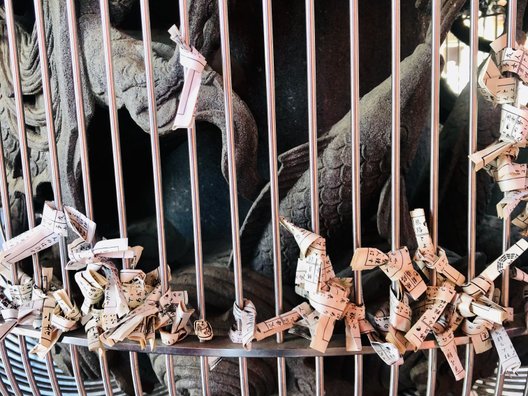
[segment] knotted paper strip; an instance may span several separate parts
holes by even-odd
[[[37,226],[5,242],[3,246],[3,250],[0,254],[0,271],[7,279],[11,265],[43,250],[57,243],[61,236],[67,236],[67,227],[65,215],[56,209],[53,203],[46,202],[43,210],[41,223]]]
[[[195,334],[201,342],[208,341],[212,339],[214,335],[213,330],[211,325],[208,321],[201,319],[195,321],[193,325]]]
[[[416,351],[423,342],[427,336],[433,329],[433,327],[448,304],[452,301],[455,294],[454,286],[450,282],[446,282],[440,286],[429,286],[427,289],[427,297],[426,301],[429,306],[405,336],[405,337],[415,348]]]
[[[310,307],[308,303],[304,302],[292,309],[292,310],[257,324],[255,329],[254,338],[257,342],[280,332],[288,330],[298,321],[304,316],[309,314],[313,311]]]
[[[50,350],[56,343],[63,332],[71,331],[77,327],[77,323],[81,317],[79,309],[71,301],[63,288],[54,292],[47,296],[44,301],[43,315],[41,331],[39,342],[30,352],[37,355],[42,360]]]
[[[502,77],[501,73],[497,66],[490,56],[486,61],[479,74],[478,80],[479,90],[484,97],[489,101],[495,104],[499,104],[514,103],[517,93],[517,82],[516,78],[510,77]]]
[[[187,292],[175,291],[168,291],[159,300],[160,309],[158,326],[160,327],[160,332],[162,343],[168,345],[172,345],[186,337],[190,333],[191,329],[188,323],[191,316],[194,312],[194,309],[185,307],[188,302]],[[171,326],[169,331],[161,329],[161,328],[166,326]]]
[[[433,244],[428,230],[424,209],[416,209],[410,212],[413,227],[418,245],[414,258],[419,267],[423,269],[426,267],[430,269],[434,269],[448,280],[457,285],[462,285],[465,281],[465,277],[457,270],[449,264],[444,249],[438,249],[438,254],[435,253]]]
[[[405,247],[396,251],[385,254],[379,250],[374,248],[358,248],[355,252],[351,262],[351,266],[353,270],[359,271],[371,269],[379,266],[392,281],[400,281],[406,290],[416,301],[422,294],[426,290],[426,286],[423,280],[417,272],[413,268],[408,249]]]
[[[233,314],[238,324],[233,325],[229,332],[229,336],[232,342],[242,344],[245,349],[250,350],[251,348],[251,342],[254,338],[256,322],[256,309],[254,305],[250,300],[244,299],[244,307],[240,308],[236,303],[233,306]]]
[[[177,43],[179,47],[180,63],[184,68],[184,84],[180,98],[176,116],[173,125],[172,129],[183,128],[187,128],[191,126],[194,117],[195,107],[197,102],[201,81],[201,75],[207,63],[204,57],[196,49],[185,44],[182,39],[179,31],[174,24],[169,30],[171,40]]]

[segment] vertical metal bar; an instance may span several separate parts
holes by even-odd
[[[31,181],[31,175],[28,152],[23,103],[23,96],[20,75],[16,33],[12,0],[6,0],[4,3],[5,7],[6,21],[8,37],[9,51],[15,102],[20,151],[25,197],[25,201],[28,218],[29,228],[35,227],[35,222]],[[23,339],[23,346],[21,343],[23,365],[32,391],[35,395],[40,395],[27,353],[27,348]],[[41,271],[38,259],[38,255],[32,255],[33,261],[33,275],[36,286],[40,288],[41,280]],[[59,388],[53,365],[46,364],[47,370],[52,386],[55,391]]]
[[[507,47],[516,47],[517,17],[517,0],[508,0],[507,43]],[[509,296],[510,286],[509,271],[504,271],[502,275],[502,285],[501,302],[504,307],[509,307]],[[508,216],[503,218],[503,229],[502,238],[503,252],[507,250],[510,246],[510,239],[511,223],[510,216]],[[505,376],[501,374],[502,366],[499,361],[497,372],[497,378],[495,390],[495,396],[503,395],[502,394]],[[515,102],[515,106],[519,105],[517,99]]]
[[[99,0],[100,6],[103,40],[106,74],[106,83],[109,111],[112,142],[112,150],[118,214],[120,235],[122,237],[126,237],[127,233],[126,212],[122,171],[121,149],[115,88],[113,64],[111,30],[108,0]]]
[[[242,269],[239,232],[239,224],[236,169],[234,147],[235,149],[233,115],[230,47],[227,0],[218,0],[222,59],[222,68],[224,92],[227,144],[228,173],[229,177],[229,188],[231,223],[232,242],[233,248],[234,276],[235,286],[236,302],[239,307],[244,307],[242,280]],[[247,367],[247,360],[243,357],[239,358],[241,392],[242,396],[249,395],[249,389]]]
[[[9,396],[9,393],[2,379],[0,379],[0,394],[7,396]]]
[[[470,80],[469,127],[468,154],[474,153],[477,149],[478,102],[477,81],[478,59],[478,40],[479,0],[472,0],[470,7]],[[476,174],[472,161],[468,160],[468,211],[467,238],[468,249],[467,251],[468,261],[467,280],[471,280],[475,275],[476,231]],[[474,349],[471,343],[466,346],[465,363],[465,374],[463,386],[463,395],[468,396],[471,394],[474,358]]]
[[[84,108],[84,103],[79,50],[76,12],[74,0],[67,0],[66,6],[69,36],[75,104],[77,122],[79,137],[80,158],[85,210],[87,218],[93,219],[93,203],[91,189],[88,150]],[[100,368],[105,392],[110,395],[112,394],[111,381],[106,355],[103,350],[99,355]],[[70,351],[72,355],[72,366],[78,389],[83,391],[81,394],[85,394],[80,366],[76,361],[78,357],[77,349],[70,346]]]
[[[112,50],[109,9],[108,0],[100,0],[100,6],[104,53],[105,57],[106,79],[106,83],[109,111],[112,142],[112,151],[114,171],[114,180],[116,191],[119,229],[121,238],[127,238],[126,206],[125,202],[123,178],[119,127],[116,98],[114,76]],[[142,389],[138,363],[138,358],[136,352],[129,352],[130,363],[135,395],[142,395]],[[123,268],[128,268],[128,262],[125,258],[123,261]]]
[[[439,173],[439,125],[440,121],[439,116],[440,76],[440,30],[441,8],[441,1],[432,2],[432,31],[431,86],[431,122],[430,129],[431,131],[430,142],[430,221],[429,221],[433,246],[436,252],[438,245],[438,186],[439,181],[438,177]],[[434,396],[436,388],[437,354],[437,348],[429,349],[428,358],[427,396]],[[436,287],[436,271],[431,269],[430,274],[431,285]]]
[[[359,15],[358,0],[350,0],[349,10],[350,14],[350,61],[351,91],[351,176],[352,222],[353,248],[355,250],[361,247],[361,205],[360,182],[360,130],[359,57]],[[354,367],[354,396],[361,396],[363,393],[363,355],[357,353],[354,357],[355,364]],[[355,303],[359,306],[363,304],[362,284],[361,271],[354,271],[354,287]]]
[[[157,117],[157,111],[152,60],[152,46],[149,4],[148,0],[140,0],[142,27],[142,32],[144,47],[144,56],[149,113],[149,119],[153,173],[158,241],[159,267],[163,293],[169,289],[169,278],[166,253],[166,248],[162,184],[161,163]],[[167,381],[170,396],[175,396],[177,391],[174,376],[174,363],[171,356],[167,354],[166,359]],[[106,0],[103,0],[106,8],[108,5]],[[108,9],[104,12],[108,15]]]
[[[12,238],[12,233],[10,209],[9,196],[5,163],[3,141],[1,134],[0,135],[0,196],[4,221],[4,231],[5,239],[8,240]],[[8,354],[4,339],[0,344],[0,354],[5,371],[11,386],[11,390],[17,395],[21,395],[21,391],[16,380]],[[17,269],[16,265],[12,265],[10,273],[11,277],[11,281],[15,284],[17,280]],[[27,349],[22,349],[22,344],[20,345],[21,352],[27,356]],[[19,340],[24,338],[22,336],[18,336]]]
[[[460,66],[461,55],[460,57],[461,51],[461,41],[457,38],[455,37],[457,45],[456,67],[457,71],[457,93],[460,93],[461,89],[460,88],[460,83],[461,79],[460,72],[458,72],[459,67],[460,68],[459,64]]]
[[[191,193],[193,224],[194,255],[195,257],[196,280],[197,302],[200,319],[206,320],[206,312],[204,288],[203,275],[203,258],[201,228],[200,202],[197,153],[196,132],[194,118],[192,124],[187,130]],[[188,13],[188,5],[187,0],[180,0],[179,5],[181,33],[186,44],[190,46],[190,29]],[[202,395],[210,395],[207,358],[204,356],[200,356],[200,363]]]
[[[50,83],[44,20],[44,15],[42,5],[42,0],[34,0],[35,17],[36,21],[40,65],[44,97],[44,102],[46,121],[48,132],[49,158],[49,165],[53,189],[55,203],[58,210],[62,210],[62,198],[56,141],[55,128],[53,116],[52,99]],[[59,240],[59,249],[61,269],[61,275],[64,289],[69,297],[70,291],[69,275],[66,269],[67,260],[66,241],[62,236]],[[74,369],[73,372],[78,390],[78,394],[84,394],[84,385],[79,371]],[[71,354],[72,367],[79,366],[78,352],[76,348],[73,344],[70,348]],[[48,365],[53,365],[52,356],[47,353],[46,358]]]
[[[318,152],[317,147],[317,109],[316,86],[316,58],[315,35],[315,17],[314,0],[305,0],[307,63],[308,101],[309,159],[310,157],[310,186],[311,208],[311,220],[313,232],[320,234],[319,219],[319,202],[317,156]],[[322,356],[315,357],[316,379],[316,394],[320,396],[324,395],[324,360]]]
[[[271,196],[271,214],[273,245],[274,275],[275,307],[275,315],[281,315],[283,308],[282,275],[279,221],[279,201],[278,180],[277,155],[276,112],[274,53],[272,6],[271,0],[262,0],[265,60],[266,76],[267,106],[268,135],[270,184]],[[286,371],[285,358],[279,357],[277,360],[278,372],[277,374],[279,395],[287,395]],[[283,343],[283,332],[277,333],[277,343]]]
[[[81,68],[79,52],[76,11],[74,0],[67,0],[66,3],[71,57],[76,114],[79,137],[80,156],[85,212],[87,217],[93,220],[93,205],[91,189],[88,149],[85,121],[83,92],[81,74]]]
[[[391,164],[391,249],[396,250],[400,248],[400,56],[400,0],[392,0],[391,15],[392,24],[391,31],[392,65],[391,63],[392,87],[392,131]],[[390,371],[390,389],[389,394],[392,396],[398,396],[398,390],[399,366],[392,365]],[[393,282],[392,287],[398,287]]]

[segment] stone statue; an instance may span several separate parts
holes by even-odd
[[[273,316],[271,240],[268,184],[264,184],[267,173],[267,142],[261,5],[259,1],[229,0],[233,67],[233,103],[237,167],[242,219],[249,209],[242,231],[244,294],[254,302],[262,318]],[[216,335],[228,332],[234,292],[229,264],[228,212],[226,197],[212,205],[213,195],[225,195],[227,188],[225,123],[217,0],[189,0],[190,42],[208,59],[196,112],[199,151],[206,266],[204,270],[208,315]],[[321,227],[336,269],[347,267],[351,256],[350,123],[348,15],[341,0],[324,0],[316,3],[320,199]],[[364,239],[381,246],[389,240],[390,198],[390,0],[360,2],[361,146],[361,190]],[[137,0],[110,0],[114,69],[123,151],[132,150],[134,161],[124,161],[130,239],[147,247],[141,264],[145,269],[157,266],[151,192],[151,169],[148,145],[148,108]],[[304,26],[304,4],[279,1],[273,3],[276,61],[278,143],[282,167],[279,175],[281,212],[299,226],[309,228],[310,216]],[[193,259],[187,254],[191,239],[185,131],[170,130],[184,79],[178,51],[168,39],[167,28],[178,20],[177,4],[162,1],[158,8],[174,12],[153,13],[154,78],[162,152],[169,258],[173,271],[173,288],[189,290],[190,301],[195,301],[194,270],[187,266]],[[402,0],[402,63],[401,67],[402,145],[402,245],[414,245],[407,211],[427,199],[427,167],[431,45],[429,26],[430,0]],[[100,154],[109,147],[108,104],[98,0],[77,1],[77,11],[85,113],[92,160],[92,183],[96,191],[95,220],[111,234],[118,231],[105,214],[115,215],[112,195],[99,172],[111,169],[111,157]],[[64,4],[44,2],[45,25],[64,202],[83,210],[77,125],[67,19]],[[36,210],[51,196],[43,104],[36,36],[29,0],[21,3],[16,23]],[[450,260],[463,267],[464,221],[457,199],[465,202],[467,107],[467,89],[446,115],[442,135],[441,211],[459,210],[457,215],[440,219],[440,243],[450,250]],[[4,11],[0,7],[0,121],[15,234],[27,229]],[[313,361],[309,359],[287,360],[289,394],[315,394]],[[326,358],[327,375],[326,389],[329,394],[344,394],[352,387],[352,363],[350,357]],[[274,391],[276,378],[275,359],[249,360],[251,394],[266,395]],[[178,390],[186,394],[199,394],[199,362],[192,357],[177,357],[174,364]],[[297,303],[292,288],[297,254],[295,241],[288,235],[281,235],[284,275],[285,310]],[[212,393],[239,394],[239,382],[234,361],[225,359],[210,375]],[[484,173],[479,173],[479,234],[498,233],[497,223],[485,214],[492,184]],[[479,100],[479,144],[485,146],[497,135],[498,112]],[[140,358],[140,370],[157,374],[143,377],[145,391],[164,381],[165,360],[154,354]],[[424,386],[424,356],[416,355],[402,367],[401,388]],[[133,395],[126,353],[108,353],[111,372],[123,391]],[[442,40],[459,16],[466,0],[442,0]],[[89,378],[98,377],[96,356],[82,350],[82,371]],[[365,299],[375,301],[373,292],[384,281],[372,274],[365,275]],[[388,379],[387,369],[375,359],[365,358],[365,370]],[[57,345],[55,360],[64,371],[70,370],[68,349]],[[383,380],[366,383],[365,394],[386,394]],[[491,256],[498,248],[482,238],[482,251]],[[524,19],[526,2],[519,2],[519,21]],[[484,265],[486,256],[478,254],[478,263]],[[132,181],[127,183],[127,172],[132,172]]]

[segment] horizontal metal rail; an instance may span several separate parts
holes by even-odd
[[[308,347],[308,341],[300,338],[285,339],[283,343],[277,343],[272,338],[253,343],[251,350],[246,350],[239,345],[232,343],[227,336],[217,336],[212,340],[205,343],[189,338],[170,346],[162,344],[160,340],[156,340],[155,350],[146,349],[142,350],[137,343],[125,340],[107,349],[121,351],[132,351],[142,353],[167,354],[185,356],[195,356],[259,358],[272,358],[283,357],[288,358],[299,357],[336,356],[370,355],[375,353],[372,347],[364,345],[361,352],[347,352],[345,348],[344,335],[334,335],[329,344],[328,348],[324,354]],[[60,341],[64,343],[80,346],[87,346],[86,338],[81,330],[64,334]],[[522,318],[517,318],[507,330],[509,337],[528,336],[528,332],[522,322]],[[28,326],[22,326],[14,328],[13,333],[33,338],[38,338],[39,332]],[[435,340],[426,340],[418,350],[427,350],[438,347]],[[455,345],[466,345],[471,342],[468,336],[455,337]]]

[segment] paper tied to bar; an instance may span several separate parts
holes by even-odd
[[[10,266],[57,243],[60,237],[67,237],[67,228],[66,219],[63,212],[57,210],[52,202],[45,202],[43,211],[41,223],[37,226],[5,242],[3,246],[3,250],[0,254],[0,272],[7,278],[9,275]]]
[[[97,264],[88,264],[85,270],[77,272],[75,275],[76,282],[84,298],[81,310],[84,315],[88,314],[92,306],[103,300],[105,288],[108,282],[106,278],[98,272],[101,266]]]
[[[111,259],[127,259],[132,260],[131,267],[135,266],[141,255],[143,249],[139,246],[133,247],[128,247],[128,238],[124,238],[104,239],[96,243],[93,247],[82,238],[78,238],[68,245],[68,254],[70,260],[66,268],[69,270],[76,270],[83,269],[88,263],[108,260]]]
[[[460,272],[450,265],[444,250],[440,248],[435,252],[434,246],[431,238],[429,232],[425,216],[425,213],[423,209],[416,209],[410,212],[413,227],[416,238],[418,244],[418,248],[415,253],[414,260],[421,269],[427,268],[435,270],[451,282],[459,286],[465,283],[465,277]],[[427,275],[427,270],[423,273]]]
[[[522,47],[518,49],[510,48],[503,48],[500,64],[500,69],[503,74],[508,72],[516,74],[525,84],[528,83],[528,55]]]
[[[474,170],[478,171],[482,169],[491,170],[491,168],[497,168],[496,162],[498,157],[502,155],[508,155],[512,156],[516,158],[518,153],[519,149],[514,142],[502,141],[499,140],[484,149],[469,155],[469,157],[474,164]]]
[[[63,288],[47,295],[44,301],[42,312],[42,318],[41,331],[38,344],[29,353],[36,354],[40,359],[44,359],[53,346],[57,343],[61,335],[65,332],[71,331],[77,327],[77,323],[81,317],[80,311],[70,299]]]
[[[404,247],[400,249],[386,254],[375,248],[357,248],[351,262],[352,269],[357,271],[368,270],[379,266],[392,281],[400,281],[406,290],[415,301],[426,291],[426,286],[423,280],[413,267],[412,262],[410,258],[408,249]]]
[[[476,298],[481,295],[488,293],[489,290],[493,281],[506,270],[507,270],[512,263],[519,258],[528,247],[528,241],[521,239],[513,245],[505,252],[488,266],[486,268],[478,277],[471,280],[468,284],[463,287],[464,292],[470,296]]]
[[[142,304],[146,298],[148,294],[150,294],[158,282],[157,275],[157,269],[150,277],[141,270],[135,269],[122,269],[119,274],[123,293],[128,305],[131,309],[135,308]]]
[[[366,313],[364,305],[357,305],[349,302],[344,313],[346,345],[346,351],[361,351],[362,349],[361,334],[369,332],[372,327],[365,327],[364,323],[366,322]]]
[[[521,235],[525,237],[528,236],[528,205],[526,205],[524,209],[522,211],[516,218],[512,220],[512,224],[513,224],[521,229]]]
[[[186,291],[174,291],[168,290],[159,300],[159,321],[158,325],[160,328],[161,341],[166,345],[172,345],[179,341],[183,340],[190,333],[191,328],[188,322],[194,311],[192,308],[187,308],[188,296]],[[167,326],[171,328],[168,330],[163,329]]]
[[[493,327],[494,323],[490,321],[480,317],[476,317],[472,320],[466,317],[462,323],[461,328],[462,332],[470,337],[476,354],[482,353],[492,348],[492,344],[491,340],[490,331]]]
[[[500,128],[500,137],[502,141],[511,142],[516,144],[518,143],[525,144],[528,131],[528,110],[515,107],[511,105],[506,104],[502,106]]]
[[[256,328],[256,309],[254,305],[250,300],[244,299],[244,304],[243,308],[239,307],[235,302],[233,306],[233,315],[237,323],[233,325],[229,332],[229,336],[232,342],[242,344],[245,350],[251,350],[251,343],[254,337]]]
[[[122,289],[118,271],[114,264],[110,262],[103,262],[102,266],[107,282],[105,286],[103,301],[103,311],[101,319],[102,328],[106,331],[116,326],[121,318],[130,312],[127,302]]]
[[[479,74],[478,79],[479,89],[482,95],[489,101],[495,104],[500,104],[513,103],[515,100],[517,92],[517,79],[513,77],[503,77],[499,69],[492,58],[490,56],[486,61]]]
[[[74,232],[77,236],[81,238],[85,241],[89,243],[93,240],[95,233],[96,228],[96,224],[92,220],[88,218],[83,214],[74,208],[68,206],[64,206],[64,213],[66,217],[67,222],[69,226]]]
[[[0,312],[4,320],[4,323],[0,324],[0,341],[4,339],[7,334],[17,325],[17,320],[18,310],[16,305],[5,295],[4,290],[0,289]],[[4,281],[3,280],[0,276],[0,280]]]
[[[510,267],[510,278],[524,283],[528,283],[528,274],[520,269],[516,267]]]
[[[496,205],[497,210],[497,214],[499,218],[509,217],[520,202],[528,200],[528,189],[518,191],[506,192],[503,199]]]
[[[494,174],[494,178],[502,192],[508,192],[518,190],[523,190],[528,187],[527,170],[527,164],[521,164],[513,162],[511,156],[503,155],[497,159],[497,168]]]
[[[18,308],[24,304],[30,302],[32,298],[32,294],[34,286],[34,282],[32,278],[28,275],[20,271],[19,272],[18,281],[17,279],[18,284],[7,283],[4,289],[5,295],[14,306]],[[7,312],[1,312],[5,319],[7,319],[5,315],[10,314]],[[17,311],[15,314],[15,319],[18,314]]]
[[[148,317],[155,315],[159,312],[159,308],[155,302],[148,301],[137,307],[122,318],[119,321],[113,328],[107,330],[99,337],[102,343],[110,347],[116,343],[122,341],[130,336],[144,321]],[[146,342],[140,343],[144,349]]]
[[[154,345],[154,327],[153,316],[157,315],[160,309],[158,303],[161,298],[161,286],[158,281],[157,270],[145,275],[144,271],[133,269],[123,269],[119,273],[123,297],[130,311],[121,318],[118,321],[113,327],[107,329],[100,337],[101,342],[106,345],[111,346],[127,338],[140,344],[143,350],[147,344]],[[167,294],[162,301],[167,304],[165,310],[171,302],[169,294]],[[186,294],[180,292],[175,294],[175,298],[186,299]],[[164,319],[163,324],[167,324],[170,319]]]
[[[425,311],[414,324],[409,331],[405,334],[405,338],[413,345],[415,350],[419,348],[429,333],[433,330],[434,326],[447,306],[453,299],[456,293],[453,284],[449,282],[444,282],[444,284],[440,286],[428,286],[426,294],[426,305],[427,307]]]
[[[36,286],[33,280],[26,274],[19,271],[19,285],[9,285],[12,290],[8,293],[13,296],[19,295],[13,300],[17,302],[17,313],[16,320],[19,325],[31,325],[35,328],[40,328],[42,320],[42,313],[44,301],[51,290],[51,283],[53,276],[53,269],[50,267],[43,267],[41,270],[40,288]],[[31,284],[31,290],[27,287]],[[23,292],[23,296],[19,294]]]
[[[395,329],[401,332],[407,332],[411,327],[411,321],[412,313],[407,295],[401,290],[401,285],[397,283],[396,289],[390,288],[389,291],[389,305],[390,309],[389,318],[389,324]]]
[[[184,83],[180,97],[177,113],[173,125],[172,129],[183,128],[189,128],[193,121],[195,109],[201,84],[201,75],[207,63],[204,57],[199,53],[197,49],[184,43],[178,28],[174,25],[169,29],[170,37],[179,47],[180,64],[184,67]]]
[[[81,322],[84,326],[85,330],[87,336],[88,348],[91,352],[95,352],[102,348],[103,346],[100,340],[101,319],[103,310],[99,309],[92,308],[87,315],[82,316]]]
[[[403,364],[403,358],[400,354],[400,352],[397,347],[393,344],[389,342],[385,342],[378,337],[375,332],[367,333],[371,345],[376,353],[386,364],[390,366],[395,365],[399,365]]]
[[[208,321],[203,319],[199,319],[199,320],[194,321],[193,326],[195,335],[197,336],[200,342],[208,341],[212,339],[214,335],[213,330],[211,325]]]
[[[264,339],[281,332],[288,330],[293,327],[295,323],[299,321],[303,317],[309,315],[313,310],[308,303],[304,302],[289,311],[264,321],[259,323],[255,326],[254,339],[257,341]]]

